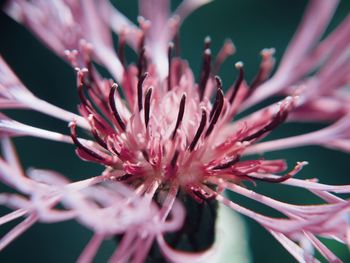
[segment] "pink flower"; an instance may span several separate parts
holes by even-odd
[[[348,221],[350,201],[337,195],[350,193],[350,185],[338,186],[321,184],[314,179],[304,180],[293,178],[308,162],[299,162],[287,173],[285,160],[266,160],[248,156],[253,154],[312,144],[350,151],[350,122],[349,93],[344,88],[349,82],[350,62],[349,58],[350,26],[348,17],[325,39],[319,41],[339,1],[311,0],[303,20],[274,75],[269,78],[274,65],[274,49],[265,49],[261,52],[262,60],[258,74],[250,85],[245,81],[243,62],[237,62],[238,78],[226,93],[217,74],[222,62],[236,51],[233,42],[227,41],[214,60],[210,47],[210,38],[205,39],[201,76],[197,84],[186,61],[174,56],[176,44],[171,43],[184,19],[195,9],[208,2],[204,0],[184,0],[174,12],[170,14],[169,1],[149,0],[140,1],[139,26],[133,24],[107,1],[83,0],[30,1],[15,0],[7,2],[6,13],[26,26],[57,54],[67,60],[77,71],[77,89],[80,100],[79,114],[68,112],[39,99],[27,89],[6,64],[4,60],[0,58],[0,108],[32,109],[68,122],[72,137],[20,123],[5,116],[0,115],[0,133],[3,144],[3,156],[0,160],[0,181],[16,190],[18,194],[0,194],[0,203],[15,210],[0,218],[0,225],[23,216],[24,220],[0,240],[0,250],[36,222],[52,222],[75,219],[93,231],[94,235],[79,258],[79,262],[90,262],[104,239],[116,236],[120,237],[120,243],[111,257],[111,262],[145,262],[154,242],[158,245],[163,257],[172,262],[201,262],[217,252],[216,243],[204,251],[190,253],[179,250],[164,237],[167,232],[182,233],[187,199],[209,206],[215,200],[256,221],[269,231],[299,262],[317,262],[313,255],[313,248],[319,251],[325,259],[331,262],[340,262],[339,258],[320,241],[318,237],[326,237],[350,245],[350,230]],[[77,155],[83,160],[100,164],[105,167],[103,174],[84,181],[70,182],[61,175],[51,171],[31,170],[26,173],[22,171],[8,136],[32,136],[75,144]],[[282,184],[306,189],[323,200],[323,204],[305,205],[289,204],[258,193],[243,184],[248,181],[254,184],[259,181]],[[331,123],[328,127],[311,133],[274,141],[258,142],[283,123],[291,121],[326,120]],[[255,212],[225,197],[224,190],[233,192],[268,206],[281,213],[284,217],[272,217]],[[233,118],[242,111],[269,97],[277,94],[286,96],[279,102],[268,106],[233,122]],[[128,64],[124,56],[126,43],[137,52],[139,60],[134,64]],[[115,79],[116,83],[100,75],[92,62],[103,65]],[[116,52],[111,39],[110,28],[119,35],[119,48]],[[77,127],[90,132],[90,139],[78,138]],[[62,210],[55,208],[59,203],[63,206]]]

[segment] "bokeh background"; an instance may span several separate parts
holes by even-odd
[[[217,52],[226,38],[232,38],[238,50],[235,56],[226,61],[220,74],[226,87],[233,82],[236,75],[233,64],[240,60],[244,62],[248,81],[255,76],[260,60],[259,52],[263,48],[275,47],[277,62],[279,61],[301,18],[307,1],[301,0],[290,1],[270,0],[217,0],[199,9],[185,21],[181,30],[181,56],[188,60],[195,74],[199,72],[204,37],[210,35],[213,41],[212,45],[213,53]],[[61,107],[75,112],[78,99],[76,91],[74,71],[64,62],[47,49],[27,30],[0,11],[0,53],[30,90],[39,97]],[[53,225],[37,224],[0,253],[0,262],[72,262],[78,257],[92,233],[75,222],[71,221]],[[58,171],[73,180],[88,178],[101,172],[101,167],[81,161],[74,153],[74,146],[32,138],[15,138],[15,142],[21,160],[25,168],[33,167]],[[310,164],[297,176],[301,178],[319,178],[322,182],[332,184],[349,184],[349,155],[335,151],[312,146],[266,154],[265,157],[286,159],[291,167],[297,161],[307,160]],[[252,220],[244,219],[246,223],[252,262],[294,262],[294,260],[265,230]],[[297,189],[290,189],[282,186],[259,183],[256,190],[292,203],[310,203],[319,201],[304,191]],[[69,134],[67,124],[34,112],[11,111],[6,113],[25,123]],[[295,124],[291,123],[278,128],[268,139],[303,133],[322,127],[326,124]],[[132,20],[136,22],[137,14],[137,2],[133,0],[121,0],[112,2]],[[338,24],[350,11],[350,1],[343,0],[340,5],[330,26],[328,32]],[[106,241],[96,258],[96,262],[105,262],[115,246],[114,241]],[[346,262],[350,262],[349,252],[346,247],[324,240]],[[262,212],[272,214],[270,210],[235,195],[230,195],[234,200]],[[19,221],[16,221],[0,227],[1,237]],[[226,230],[235,236],[235,228]],[[129,51],[129,61],[136,56]],[[1,208],[0,216],[8,210]],[[174,8],[179,1],[173,1]],[[1,6],[6,1],[0,1]],[[3,192],[6,188],[0,188]]]

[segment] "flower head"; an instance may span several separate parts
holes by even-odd
[[[210,38],[205,38],[201,71],[197,82],[187,62],[179,57],[175,39],[180,25],[189,13],[208,1],[184,0],[171,15],[168,1],[146,0],[140,2],[139,27],[133,24],[107,1],[80,1],[60,0],[52,1],[8,1],[6,12],[31,30],[49,47],[69,62],[76,71],[79,114],[70,113],[41,100],[27,90],[1,58],[0,63],[0,90],[1,108],[30,108],[69,122],[70,137],[17,122],[4,115],[0,115],[0,134],[3,139],[3,157],[0,161],[1,180],[22,194],[2,194],[0,202],[16,210],[0,219],[4,223],[22,216],[28,217],[0,241],[1,249],[37,221],[48,222],[61,221],[73,218],[94,231],[94,236],[80,257],[80,262],[91,261],[104,238],[117,237],[120,242],[111,258],[111,262],[145,262],[155,242],[165,258],[175,262],[201,262],[203,257],[215,254],[218,246],[210,244],[202,251],[191,254],[179,250],[177,240],[164,234],[175,231],[181,240],[185,234],[192,238],[193,232],[184,230],[186,203],[193,202],[210,207],[219,202],[256,221],[264,227],[300,262],[316,261],[309,247],[316,248],[328,261],[335,262],[340,260],[317,238],[322,235],[349,244],[349,225],[347,220],[350,202],[334,194],[350,193],[350,186],[334,186],[321,184],[314,180],[302,180],[293,178],[308,162],[299,162],[288,173],[284,159],[268,160],[256,157],[251,154],[310,144],[317,144],[349,151],[349,93],[341,89],[349,83],[349,18],[319,44],[320,38],[336,7],[337,1],[311,1],[301,25],[275,74],[270,78],[274,63],[274,49],[264,49],[259,70],[254,80],[248,83],[245,78],[243,62],[236,62],[237,79],[228,89],[224,87],[218,73],[222,62],[236,51],[232,41],[226,41],[217,56],[212,55]],[[76,154],[82,159],[102,165],[106,169],[100,176],[72,183],[60,175],[51,171],[32,170],[25,174],[20,167],[8,137],[26,135],[76,144]],[[322,204],[298,205],[282,202],[249,189],[245,184],[259,181],[304,188],[322,199]],[[332,121],[330,126],[315,132],[275,141],[258,142],[283,123],[292,120],[315,119]],[[282,217],[272,217],[255,212],[223,196],[223,190],[231,191],[268,206],[281,213]],[[237,114],[266,98],[277,94],[285,96],[278,103],[274,103],[236,120]],[[125,57],[126,43],[138,54],[137,62],[129,64]],[[97,70],[96,63],[105,67],[116,80],[105,79]],[[118,50],[114,50],[110,28],[120,36]],[[84,139],[78,137],[79,128],[88,131],[91,137]],[[55,209],[58,204],[63,205],[63,210]]]

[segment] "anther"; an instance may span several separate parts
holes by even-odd
[[[144,30],[145,32],[144,28],[143,31],[139,40],[138,47],[139,54],[141,53],[143,48],[144,48],[145,44],[145,34]],[[144,25],[145,29],[147,27],[147,23],[144,19],[143,17],[138,17],[140,24]]]
[[[109,95],[109,104],[112,110],[114,116],[117,122],[122,130],[125,131],[126,127],[125,124],[121,118],[121,117],[118,112],[116,107],[115,100],[115,93],[118,87],[119,86],[115,83],[114,83],[111,88]]]
[[[139,79],[137,86],[137,91],[138,103],[139,111],[143,110],[142,109],[142,101],[143,91],[142,87],[143,89],[143,84],[148,75],[148,72],[145,72]]]
[[[146,68],[145,62],[146,63],[145,51],[145,47],[143,45],[140,49],[138,60],[137,69],[138,67],[138,79],[140,79],[142,75],[142,74]]]
[[[178,30],[176,30],[176,33],[175,33],[173,41],[174,43],[175,56],[178,57],[180,57],[181,50],[180,41],[180,35]]]
[[[222,86],[220,78],[216,76],[215,78],[217,83],[217,91],[218,103],[214,114],[210,122],[210,124],[205,134],[205,137],[208,137],[211,133],[213,129],[219,118],[223,108],[224,100],[224,95],[222,90]]]
[[[148,153],[145,149],[141,151],[144,158],[148,163],[149,161],[149,154]]]
[[[240,158],[240,156],[238,155],[236,156],[229,161],[225,163],[217,165],[218,166],[213,167],[214,170],[221,170],[229,168],[238,162],[239,162]]]
[[[147,129],[150,117],[150,103],[152,92],[152,88],[149,88],[146,93],[145,98],[144,106],[145,105],[144,113],[145,125]]]
[[[88,118],[90,123],[91,128],[91,132],[95,139],[98,144],[104,148],[107,149],[107,145],[103,138],[99,135],[95,124],[95,119],[93,115],[94,114],[90,114]]]
[[[189,189],[192,193],[194,195],[190,195],[198,202],[201,203],[204,201],[210,201],[214,199],[215,199],[216,195],[215,193],[209,193],[207,192],[202,188],[198,186],[190,186]]]
[[[79,149],[85,153],[86,154],[92,157],[98,161],[102,162],[107,165],[109,165],[112,163],[104,157],[102,156],[98,153],[90,149],[82,144],[78,139],[76,133],[76,124],[75,122],[71,122],[69,125],[71,132],[71,137],[74,143],[77,147]]]
[[[203,63],[202,67],[201,76],[199,84],[200,94],[200,100],[202,100],[205,93],[206,86],[210,75],[211,67],[211,53],[210,49],[205,49],[203,57]]]
[[[107,146],[110,152],[115,154],[119,157],[120,157],[120,153],[116,148],[114,144],[115,140],[112,137],[108,136],[107,139]]]
[[[179,151],[177,150],[176,150],[170,163],[170,164],[173,169],[176,165],[179,155]]]
[[[232,93],[229,99],[229,103],[232,105],[235,99],[239,89],[240,88],[244,78],[244,74],[243,63],[241,62],[237,62],[235,65],[236,69],[238,69],[239,73],[239,74],[234,84]]]
[[[77,71],[77,77],[78,95],[80,100],[85,107],[92,108],[91,105],[91,104],[87,99],[84,93],[84,88],[85,84],[84,79],[84,72],[82,70],[78,70],[80,71]]]
[[[277,178],[263,178],[250,175],[246,175],[250,178],[255,180],[267,182],[274,183],[280,183],[285,181],[289,179],[299,172],[303,167],[304,166],[308,164],[307,162],[298,162],[296,166],[291,171],[284,175]]]
[[[191,153],[193,151],[201,135],[202,134],[205,127],[207,121],[207,117],[206,112],[203,108],[202,110],[202,115],[199,127],[198,128],[194,138],[191,143],[188,149]]]
[[[287,111],[279,111],[273,118],[270,123],[269,123],[261,129],[254,133],[250,135],[249,135],[240,141],[250,141],[254,139],[258,138],[264,134],[274,129],[286,120],[287,117],[289,112]]]
[[[168,91],[170,91],[172,87],[171,85],[172,81],[172,77],[171,72],[172,72],[171,67],[172,58],[172,54],[174,47],[174,43],[170,42],[168,48],[168,77],[167,81],[168,87]]]
[[[222,91],[222,83],[221,79],[217,76],[215,76],[215,79],[217,83],[217,92],[215,101],[212,109],[209,116],[209,121],[211,121],[214,114],[215,113],[219,103],[219,93],[218,95],[220,88]]]
[[[180,125],[183,118],[184,113],[185,109],[186,96],[187,95],[183,94],[181,99],[179,108],[178,115],[175,127],[171,138],[172,138],[173,141],[175,137],[176,136],[176,132],[179,126]]]
[[[132,174],[125,174],[121,176],[116,178],[117,181],[125,181],[131,177],[132,177]]]

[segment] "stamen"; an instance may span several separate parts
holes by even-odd
[[[176,57],[180,57],[181,50],[180,41],[180,35],[178,30],[177,30],[175,35],[174,38],[175,55]]]
[[[215,170],[222,170],[230,167],[238,162],[239,162],[240,158],[240,156],[238,155],[236,156],[229,161],[223,164],[218,165],[212,168]]]
[[[150,117],[150,103],[152,92],[152,88],[149,88],[146,93],[145,97],[145,101],[144,104],[145,102],[144,116],[146,129],[147,129]]]
[[[104,123],[103,126],[105,126],[107,131],[107,129],[110,130],[113,128],[106,126],[110,126],[109,125],[104,118],[94,107],[94,105],[101,105],[102,107],[106,107],[107,102],[106,102],[105,98],[101,98],[101,95],[96,95],[96,93],[95,89],[90,86],[91,85],[86,83],[86,82],[90,83],[90,80],[86,81],[84,78],[85,71],[86,69],[83,70],[79,70],[77,76],[77,80],[78,94],[81,101],[81,103],[79,106],[80,110],[84,112],[83,114],[86,115],[93,114],[96,120],[99,119],[100,124]],[[92,98],[92,102],[88,99],[86,95],[85,96],[84,88],[88,89],[88,92],[91,98]],[[106,109],[106,112],[109,112],[109,109]]]
[[[202,100],[205,92],[206,87],[209,77],[211,69],[211,53],[210,49],[205,49],[203,58],[203,62],[201,76],[199,84],[200,100]]]
[[[94,68],[93,65],[91,58],[90,60],[86,61],[87,68],[88,74],[88,79],[90,83],[94,83],[96,82],[95,77],[93,73]]]
[[[181,99],[179,108],[178,115],[176,123],[172,136],[172,139],[173,141],[176,135],[176,132],[179,126],[180,125],[183,118],[184,113],[185,109],[186,96],[187,95],[183,94]]]
[[[227,39],[224,43],[222,47],[218,53],[216,57],[213,69],[213,73],[216,74],[218,73],[223,63],[227,58],[235,53],[236,49],[231,39]]]
[[[91,132],[95,139],[97,143],[101,146],[106,149],[108,149],[107,146],[106,142],[103,139],[98,133],[95,123],[95,119],[93,115],[94,114],[90,114],[88,119],[89,119],[90,124],[91,128]]]
[[[112,110],[114,116],[117,122],[122,130],[125,131],[126,127],[125,124],[121,118],[117,110],[115,103],[115,93],[118,87],[119,86],[115,83],[114,83],[111,88],[109,95],[109,104]]]
[[[189,189],[192,193],[194,195],[190,195],[198,202],[201,203],[204,201],[210,201],[216,198],[216,194],[207,192],[202,188],[198,186],[190,186]]]
[[[121,176],[116,178],[117,181],[124,181],[128,179],[133,175],[131,174],[125,174]]]
[[[206,112],[203,108],[202,110],[202,115],[201,119],[200,124],[193,140],[188,148],[191,153],[194,149],[205,127],[207,121],[207,117]]]
[[[249,135],[240,141],[250,141],[254,139],[258,138],[267,132],[268,132],[274,129],[286,120],[287,117],[289,112],[287,111],[279,111],[273,118],[270,123],[263,127],[263,128],[256,132],[251,135]]]
[[[71,137],[74,143],[77,147],[79,149],[90,156],[97,160],[102,162],[107,165],[111,165],[111,161],[102,156],[98,153],[92,150],[85,146],[77,139],[76,130],[76,124],[75,122],[71,122],[69,125],[71,132]]]
[[[168,48],[168,77],[167,81],[168,86],[168,90],[169,92],[172,88],[171,84],[172,82],[172,76],[171,72],[172,72],[171,68],[172,56],[172,52],[174,48],[174,43],[170,42]]]
[[[221,79],[217,76],[215,76],[215,78],[217,82],[217,88],[218,86],[217,91],[216,98],[212,109],[210,113],[209,120],[210,121],[211,121],[214,114],[215,113],[219,103],[219,92],[220,88],[222,91],[222,84]]]
[[[273,55],[275,51],[272,47],[271,49],[265,49],[261,51],[262,60],[257,74],[250,85],[250,88],[248,92],[247,97],[248,97],[255,91],[257,87],[263,83],[266,79],[268,79],[270,73],[271,73],[274,63]]]
[[[149,157],[148,153],[145,149],[141,151],[143,156],[148,163],[149,161]]]
[[[179,156],[179,152],[180,154],[179,150],[176,150],[172,159],[170,163],[171,167],[174,168],[176,166],[177,160]]]
[[[148,72],[145,72],[139,79],[137,86],[138,103],[139,111],[143,110],[142,109],[142,99],[143,89],[142,91],[143,84],[148,75]]]
[[[84,106],[91,109],[92,108],[91,104],[87,99],[84,93],[84,88],[85,84],[84,79],[84,72],[81,70],[80,69],[77,73],[77,77],[78,95],[80,100]]]
[[[309,164],[306,162],[298,162],[294,168],[288,173],[284,175],[277,178],[273,178],[265,177],[266,178],[257,177],[253,175],[245,175],[252,179],[260,181],[268,182],[273,183],[280,183],[285,181],[289,179],[299,172],[306,164]]]
[[[93,72],[93,67],[92,58],[93,48],[92,44],[86,41],[87,40],[83,40],[79,42],[80,50],[81,55],[82,53],[83,58],[83,62],[86,66],[87,70],[88,79],[90,83],[95,82],[95,80]]]
[[[111,127],[106,125],[107,124],[102,121],[104,120],[100,121],[98,117],[100,116],[96,116],[94,113],[90,113],[93,115],[94,119],[94,125],[95,125],[97,130],[102,131],[106,134],[108,134],[115,133],[115,129]]]
[[[240,87],[244,78],[244,74],[243,63],[241,62],[237,62],[235,65],[236,69],[240,70],[239,71],[239,74],[234,84],[233,91],[229,99],[229,103],[232,105]]]
[[[140,23],[140,25],[143,29],[142,33],[139,40],[138,47],[139,54],[141,53],[143,48],[144,48],[145,44],[145,32],[147,25],[148,27],[146,20],[145,22],[144,18],[140,17],[137,19],[143,19],[143,21],[139,21]]]
[[[117,149],[116,149],[114,144],[115,140],[110,136],[108,136],[107,139],[107,144],[108,148],[111,152],[115,154],[119,157],[120,157],[120,154]]]
[[[216,76],[215,78],[217,83],[217,93],[218,101],[216,109],[212,119],[208,128],[205,134],[205,137],[208,137],[211,133],[220,116],[221,112],[223,108],[224,100],[224,95],[222,89],[222,83],[219,77]]]
[[[138,62],[137,66],[138,70],[138,79],[140,79],[143,73],[146,68],[145,63],[145,47],[141,47],[139,54]]]

